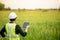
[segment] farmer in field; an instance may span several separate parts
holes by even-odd
[[[16,24],[15,23],[16,18],[17,20],[17,15],[13,12],[11,12],[9,16],[9,18],[10,22],[9,22],[5,25],[4,26],[1,31],[0,33],[2,37],[6,38],[8,40],[20,40],[19,34],[21,34],[24,38],[27,34],[27,33],[29,26],[26,27],[25,32],[23,32],[20,26]],[[6,35],[3,33],[6,32]]]

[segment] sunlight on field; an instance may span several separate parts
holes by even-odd
[[[17,18],[16,23],[20,25],[23,30],[23,23],[26,21],[30,22],[30,28],[28,33],[26,37],[25,38],[20,35],[21,38],[19,39],[24,40],[59,40],[60,38],[60,12],[58,11],[52,11],[50,10],[46,12],[40,11],[15,11],[18,17]],[[9,22],[8,16],[11,11],[0,11],[0,29],[8,22]],[[0,36],[1,37],[0,40],[4,39]]]

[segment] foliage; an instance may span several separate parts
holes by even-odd
[[[5,5],[1,3],[0,4],[0,10],[3,10]]]

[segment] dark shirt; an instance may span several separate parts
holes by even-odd
[[[21,27],[18,25],[16,25],[15,29],[15,33],[17,34],[21,34],[24,38],[27,34],[27,33],[22,31]],[[0,35],[3,37],[5,37],[4,31],[5,32],[7,33],[5,27],[7,25],[4,25],[4,26],[0,32]]]

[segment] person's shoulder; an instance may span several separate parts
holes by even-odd
[[[21,28],[17,23],[16,25],[16,29],[20,29]]]
[[[16,24],[16,27],[20,27],[20,25]]]
[[[8,21],[5,25],[5,26],[9,24],[9,23]]]

